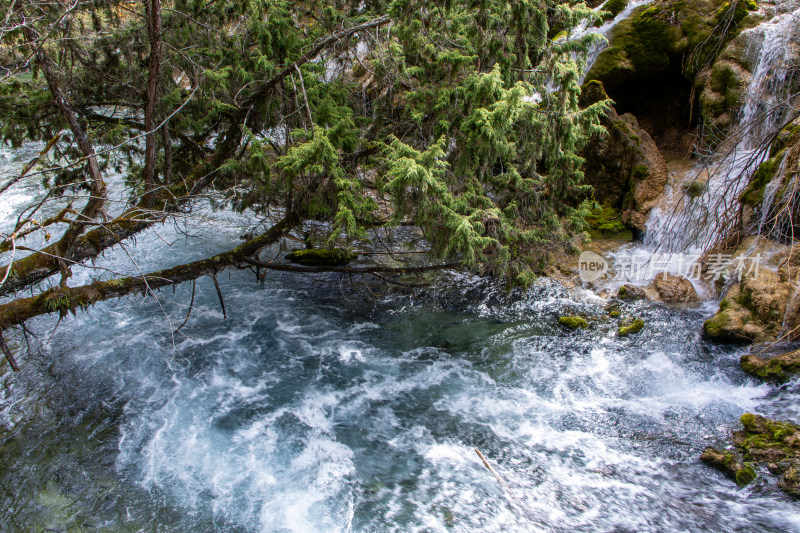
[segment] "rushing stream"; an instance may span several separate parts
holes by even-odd
[[[333,275],[271,274],[259,283],[248,270],[219,276],[228,316],[224,319],[211,281],[199,279],[192,314],[180,333],[170,334],[185,318],[192,292],[190,282],[152,298],[130,297],[99,304],[75,317],[41,317],[31,321],[30,352],[21,336],[13,338],[23,371],[13,375],[4,363],[0,371],[0,531],[317,532],[339,531],[746,532],[800,532],[799,503],[760,479],[744,489],[698,460],[707,445],[722,445],[741,414],[750,411],[781,419],[800,420],[800,384],[793,382],[779,390],[744,376],[738,361],[745,348],[717,346],[701,339],[701,321],[715,310],[713,302],[695,310],[676,310],[647,302],[623,303],[623,313],[645,319],[644,331],[629,338],[617,337],[617,321],[606,316],[605,301],[589,292],[569,290],[542,278],[525,294],[507,293],[489,280],[450,273],[417,297]],[[95,266],[128,274],[160,268],[230,249],[251,219],[200,207],[183,223],[144,232],[133,245],[108,252]],[[20,207],[39,194],[35,179],[20,183],[4,195],[0,224],[6,230]],[[571,332],[558,325],[558,316],[580,312],[592,316],[590,329]],[[4,168],[16,169],[38,151],[34,146],[1,153]],[[72,284],[110,275],[107,270],[76,269]],[[481,460],[476,449],[485,456],[494,473]],[[216,231],[200,233],[211,222]]]
[[[771,388],[746,378],[738,367],[739,350],[718,347],[701,341],[698,324],[708,311],[677,311],[642,302],[625,309],[648,323],[640,335],[620,340],[598,297],[541,280],[525,295],[508,295],[486,280],[451,275],[417,300],[401,294],[371,294],[363,284],[328,276],[271,275],[260,284],[249,271],[220,278],[229,316],[224,321],[211,282],[199,280],[192,317],[173,342],[167,320],[182,322],[191,293],[190,283],[161,294],[161,302],[133,297],[99,304],[86,313],[65,317],[50,339],[55,317],[41,317],[29,325],[41,340],[32,343],[33,355],[22,355],[23,372],[3,375],[0,487],[4,531],[800,531],[797,503],[760,483],[743,489],[697,460],[703,448],[722,439],[743,412],[752,410],[780,418],[799,418],[800,390],[795,384],[774,398]],[[130,252],[146,269],[234,244],[236,232],[221,230],[210,242],[197,237],[169,246],[170,228],[159,228],[160,238],[147,233]],[[557,325],[558,314],[578,311],[598,316],[590,330],[572,333]],[[98,264],[113,265],[129,260],[118,250]],[[479,448],[503,481],[499,483],[473,450]],[[138,250],[161,242],[160,252],[136,255]]]

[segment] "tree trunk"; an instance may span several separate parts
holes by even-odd
[[[160,0],[144,0],[147,22],[147,28],[151,46],[147,86],[145,96],[144,122],[146,134],[145,138],[144,179],[145,191],[142,204],[151,208],[155,200],[153,193],[155,186],[155,177],[157,145],[155,107],[158,90],[158,78],[160,69],[162,41],[161,7]]]
[[[105,194],[106,190],[94,149],[78,119],[78,115],[61,88],[56,66],[52,62],[43,49],[42,44],[37,42],[35,33],[29,26],[24,26],[23,31],[26,39],[33,50],[36,60],[44,75],[51,93],[61,113],[67,122],[78,146],[86,160],[86,167],[90,177],[90,196],[85,206],[74,222],[70,224],[56,246],[59,257],[69,255],[77,238],[84,232],[85,223],[93,222],[105,202]],[[68,266],[61,262],[62,270],[66,273]]]

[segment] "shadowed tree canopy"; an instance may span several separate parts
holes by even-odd
[[[583,230],[590,189],[582,184],[580,147],[596,132],[607,101],[579,109],[580,78],[591,35],[575,39],[549,38],[599,16],[584,4],[558,0],[480,1],[363,0],[359,1],[207,0],[8,0],[1,7],[0,137],[8,146],[41,142],[41,153],[0,188],[0,196],[21,180],[39,180],[44,200],[28,207],[1,236],[0,332],[40,314],[72,311],[106,298],[147,291],[236,267],[348,272],[346,265],[306,267],[260,261],[258,251],[297,236],[318,249],[346,250],[376,228],[403,225],[419,228],[431,261],[425,268],[459,265],[506,277],[511,282],[527,284],[553,248],[566,245]],[[209,200],[263,217],[267,229],[228,253],[154,273],[74,287],[70,269],[172,217],[187,216],[196,202]],[[109,204],[108,175],[123,173],[126,205]],[[55,216],[41,217],[49,202],[65,206]],[[388,271],[361,265],[352,271]]]

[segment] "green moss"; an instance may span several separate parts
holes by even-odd
[[[581,108],[585,108],[595,103],[609,99],[602,82],[595,80],[591,80],[581,85],[581,92],[579,98],[579,105]]]
[[[616,318],[620,316],[621,316],[621,311],[617,309],[618,310],[612,310],[609,314],[610,317]]]
[[[752,354],[746,354],[742,356],[740,361],[743,371],[751,375],[768,382],[782,383],[788,381],[794,375],[800,373],[800,352],[794,351],[774,357],[770,359],[766,360]]]
[[[800,494],[800,478],[793,477],[800,467],[800,427],[788,421],[778,421],[750,413],[744,413],[740,419],[743,429],[732,432],[732,443],[736,449],[729,452],[707,447],[700,459],[718,468],[735,479],[740,486],[749,485],[757,476],[757,465],[767,466],[770,473],[783,476],[778,482],[778,487],[791,494]],[[788,471],[793,473],[787,476]]]
[[[309,266],[328,266],[345,265],[357,258],[358,255],[349,251],[341,249],[328,250],[324,249],[307,249],[303,250],[296,250],[287,255],[286,259],[299,264]]]
[[[558,319],[560,324],[571,329],[586,328],[589,326],[587,322],[583,317],[577,316],[563,316]]]
[[[730,453],[726,453],[723,458],[722,460],[722,464],[726,466],[728,466],[732,465],[734,461],[734,456]]]
[[[737,471],[735,478],[738,485],[742,487],[748,484],[754,480],[757,476],[754,468],[753,467],[752,463],[744,463],[743,467]]]
[[[800,122],[795,121],[791,123],[782,130],[770,147],[770,152],[769,157],[771,158],[775,157],[786,148],[797,143],[800,139]]]
[[[616,25],[610,36],[610,46],[602,52],[587,75],[587,79],[597,79],[610,83],[617,83],[633,76],[645,76],[662,72],[673,62],[691,55],[691,61],[685,61],[682,66],[685,74],[689,79],[693,78],[698,68],[709,64],[725,48],[724,44],[737,35],[743,26],[742,21],[754,7],[752,0],[736,0],[736,6],[731,3],[724,4],[719,0],[701,1],[664,0],[636,8],[630,17]]]
[[[684,190],[690,197],[695,198],[700,196],[707,190],[707,186],[703,183],[698,181],[693,181],[684,185]]]
[[[608,0],[604,6],[603,5],[603,10],[608,12],[615,16],[622,12],[626,8],[628,4],[628,0]]]
[[[727,338],[729,328],[732,324],[732,320],[728,310],[723,310],[704,322],[703,327],[704,330],[707,335],[713,338]]]
[[[603,7],[603,12],[602,19],[597,21],[594,25],[599,27],[605,22],[614,18],[626,8],[628,4],[628,0],[608,0]]]
[[[763,197],[766,187],[772,180],[780,165],[783,152],[780,152],[773,157],[761,163],[747,187],[740,196],[740,202],[747,205],[754,206],[760,206],[763,201]]]
[[[750,12],[758,9],[757,3],[752,0],[734,0],[735,4],[732,15],[732,20],[738,25]],[[719,10],[716,17],[718,22],[722,22],[731,16],[730,10],[732,6],[732,2],[726,2]]]
[[[621,221],[621,215],[620,211],[608,205],[605,205],[594,210],[586,217],[586,221],[589,226],[589,232],[591,237],[596,240],[603,239],[609,239],[631,241],[633,237],[632,231],[624,226]]]
[[[600,80],[604,82],[611,81],[619,78],[623,78],[635,73],[635,69],[633,65],[629,60],[624,47],[611,45],[602,51],[592,66],[587,74],[586,79],[591,80]],[[625,24],[624,20],[621,24]]]
[[[647,178],[649,174],[649,168],[645,165],[637,165],[633,170],[633,175],[634,179],[639,180],[643,180]]]
[[[49,312],[58,312],[62,317],[68,312],[72,310],[74,302],[70,298],[70,296],[57,290],[52,291],[44,294],[44,307]]]
[[[628,326],[624,326],[619,328],[618,335],[622,337],[637,333],[641,331],[645,325],[642,319],[637,318]]]

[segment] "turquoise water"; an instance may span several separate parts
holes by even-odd
[[[800,388],[794,383],[779,391],[746,378],[737,365],[741,349],[713,346],[700,338],[700,324],[710,310],[672,310],[642,302],[624,305],[625,314],[644,318],[647,327],[638,335],[621,340],[599,297],[541,280],[526,294],[508,294],[486,279],[450,273],[414,296],[390,292],[379,283],[330,275],[271,274],[260,283],[249,270],[219,275],[228,315],[224,320],[210,279],[198,280],[194,310],[182,332],[170,334],[186,317],[192,284],[158,293],[158,300],[133,296],[99,304],[87,312],[63,318],[41,317],[30,322],[30,352],[18,331],[12,335],[23,371],[12,375],[4,363],[0,369],[0,531],[165,531],[186,532],[446,531],[757,532],[800,531],[799,504],[761,481],[743,489],[697,460],[704,446],[718,444],[746,410],[781,418],[800,419]],[[218,253],[239,243],[238,235],[259,221],[198,205],[186,218],[139,235],[129,246],[105,253],[93,268],[75,269],[72,284],[115,274],[151,270]],[[39,194],[33,179],[9,191],[0,221],[5,229],[15,208]],[[590,330],[570,332],[557,325],[558,316],[578,312],[594,316]],[[500,479],[487,469],[474,450],[481,450]],[[25,161],[25,153],[16,152],[12,164]]]
[[[571,333],[555,325],[559,313],[571,309],[602,315],[602,301],[542,281],[525,296],[507,296],[484,280],[451,276],[446,280],[451,288],[414,298],[383,294],[378,301],[362,286],[331,277],[306,278],[282,274],[257,284],[252,274],[241,272],[221,281],[229,317],[224,321],[210,281],[198,281],[196,309],[173,348],[165,317],[155,301],[127,298],[63,320],[51,341],[36,342],[19,375],[4,375],[2,471],[0,485],[5,530],[210,531],[800,531],[797,504],[761,484],[742,490],[697,460],[703,447],[721,438],[743,412],[754,409],[774,415],[795,415],[797,390],[783,391],[780,401],[770,399],[771,389],[745,379],[737,368],[738,352],[707,345],[698,337],[699,314],[642,304],[628,311],[644,318],[648,327],[635,339],[617,339],[614,321],[600,317],[590,331]],[[162,308],[178,324],[190,295],[190,285],[163,295]],[[502,478],[501,484],[482,464],[474,449],[479,448]],[[44,336],[55,321],[42,318],[32,326]]]

